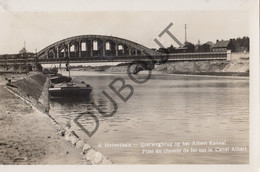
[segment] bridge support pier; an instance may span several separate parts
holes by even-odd
[[[153,61],[149,62],[144,62],[141,61],[137,62],[133,62],[137,65],[136,66],[133,72],[131,73],[136,74],[139,72],[143,70],[150,70],[154,69],[155,65]]]

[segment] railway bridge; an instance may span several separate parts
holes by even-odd
[[[153,61],[158,62],[162,60],[176,61],[199,60],[225,60],[227,55],[226,52],[202,53],[189,53],[167,54],[163,54],[148,48],[142,45],[132,41],[125,39],[111,36],[97,35],[83,35],[67,38],[52,44],[43,49],[36,55],[38,63],[43,63],[66,62],[68,59],[70,63],[80,63],[103,62],[123,62],[146,61]]]
[[[111,62],[121,62],[132,63],[141,62],[146,63],[150,62],[157,63],[168,61],[185,61],[218,60],[227,60],[227,52],[216,52],[194,53],[185,53],[163,54],[146,47],[138,43],[125,39],[117,37],[112,36],[98,35],[81,35],[64,39],[54,43],[46,47],[37,53],[35,54],[22,54],[0,55],[0,65],[17,64],[27,64],[31,63],[36,64],[44,64],[65,63],[69,61],[69,63],[88,63]]]

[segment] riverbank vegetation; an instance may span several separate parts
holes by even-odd
[[[187,42],[183,45],[188,49],[179,49],[176,47],[175,47],[172,45],[168,47],[165,48],[153,49],[161,53],[169,54],[172,53],[181,53],[186,52],[190,53],[199,52],[211,52],[214,45],[214,43],[210,41],[208,41],[205,43],[201,44],[199,40],[198,43],[195,43]],[[231,51],[234,52],[249,52],[250,49],[249,44],[249,37],[245,36],[241,38],[240,37],[236,38],[233,38],[229,40],[231,45]],[[224,40],[219,40],[222,41]],[[218,39],[217,41],[219,41]]]

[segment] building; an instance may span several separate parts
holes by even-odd
[[[229,40],[227,41],[219,41],[217,40],[216,44],[214,44],[213,48],[212,46],[212,51],[215,52],[221,52],[229,50],[233,51],[234,49],[233,43]]]

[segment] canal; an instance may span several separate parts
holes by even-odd
[[[94,72],[73,71],[74,80],[79,81],[84,81],[92,86],[93,90],[89,98],[84,100],[74,99],[60,99],[52,100],[50,113],[61,125],[65,126],[66,122],[74,119],[81,114],[86,114],[79,121],[87,130],[91,131],[95,128],[96,122],[89,114],[93,113],[99,120],[99,128],[91,138],[78,128],[76,133],[87,141],[97,150],[101,152],[108,157],[116,164],[234,164],[249,163],[249,79],[242,77],[187,76],[183,75],[152,75],[151,79],[143,84],[134,83],[126,74],[110,74]],[[131,98],[127,102],[123,102],[108,86],[116,77],[121,77],[129,84],[133,86],[134,92]],[[94,102],[100,106],[103,111],[110,112],[113,110],[113,106],[107,98],[101,93],[104,89],[117,103],[118,109],[115,115],[111,117],[104,117],[89,103]],[[129,93],[127,89],[121,93],[126,97]],[[120,88],[121,82],[114,86]],[[141,78],[146,76],[138,75]]]

